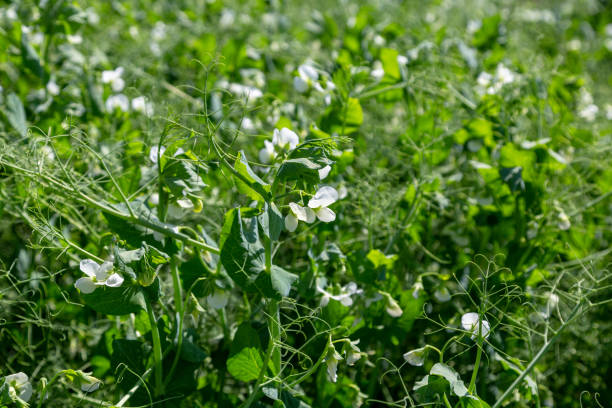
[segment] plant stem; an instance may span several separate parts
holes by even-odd
[[[491,408],[499,408],[503,402],[523,380],[535,366],[539,360],[556,340],[573,319],[575,318],[583,303],[579,302],[571,312],[568,318],[559,328],[553,337],[547,342],[541,348],[522,373],[516,379],[503,393]]]
[[[155,383],[154,396],[160,396],[163,392],[162,352],[159,331],[150,300],[145,294],[145,302],[151,328],[153,344],[153,351],[155,375]]]
[[[468,385],[468,390],[471,394],[474,393],[476,380],[479,369],[482,353],[482,347],[483,339],[481,333],[482,321],[480,318],[479,321],[478,337],[477,346],[477,353],[475,362],[469,386]]]
[[[184,318],[183,307],[183,300],[182,287],[179,272],[178,264],[179,260],[174,258],[171,265],[172,276],[174,291],[174,297],[176,320],[176,350],[172,365],[164,382],[165,387],[171,379],[177,366],[182,348],[183,338],[183,322]]]

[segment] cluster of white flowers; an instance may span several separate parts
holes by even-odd
[[[259,161],[264,164],[268,164],[272,162],[277,155],[277,148],[284,151],[293,150],[299,143],[299,138],[297,134],[291,130],[285,127],[281,129],[275,129],[273,135],[272,141],[266,140],[264,142],[264,147],[259,152]]]
[[[337,190],[329,186],[322,186],[309,201],[306,208],[294,202],[289,204],[290,212],[285,218],[285,226],[288,231],[292,232],[296,230],[298,225],[298,221],[303,221],[307,223],[313,223],[317,217],[321,222],[331,222],[335,220],[336,216],[333,210],[327,208],[337,201],[339,197]]]
[[[108,112],[112,112],[116,109],[126,112],[130,111],[130,106],[133,111],[149,116],[153,115],[153,104],[143,96],[134,97],[131,101],[125,94],[121,93],[125,87],[125,82],[122,77],[124,70],[122,67],[118,67],[113,70],[106,70],[102,72],[102,83],[109,84],[111,89],[115,94],[110,95],[105,102],[105,107]],[[47,85],[47,89],[51,95],[55,95],[59,93],[59,89],[55,83],[50,81]]]
[[[342,287],[340,290],[340,293],[335,295],[325,290],[326,284],[326,278],[318,278],[316,284],[316,290],[323,295],[321,299],[320,305],[323,307],[327,306],[331,298],[332,299],[339,302],[343,305],[347,307],[353,305],[353,296],[362,294],[363,290],[358,288],[357,284],[354,282],[350,282]]]
[[[297,74],[293,79],[294,89],[300,93],[304,93],[311,89],[312,89],[319,93],[324,95],[325,103],[329,105],[331,102],[331,92],[336,89],[335,85],[330,79],[327,73],[316,69],[311,62],[306,62],[298,67]]]
[[[509,69],[504,64],[500,63],[496,68],[495,74],[493,75],[485,71],[480,73],[477,79],[477,85],[478,83],[477,91],[481,94],[497,94],[506,85],[514,82],[517,78],[517,74]]]
[[[105,262],[101,265],[90,259],[85,259],[80,261],[80,270],[88,276],[80,278],[76,281],[74,286],[83,293],[88,294],[93,293],[98,286],[120,287],[125,279],[117,273],[110,273],[113,269],[113,262]]]

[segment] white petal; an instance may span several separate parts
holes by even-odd
[[[103,281],[107,279],[109,275],[109,273],[113,268],[113,262],[107,262],[109,261],[105,262],[100,266],[96,272],[96,279],[99,281]]]
[[[297,92],[302,93],[306,92],[308,89],[309,84],[305,80],[298,76],[294,77],[293,82],[294,88]]]
[[[331,170],[331,166],[327,165],[321,169],[318,170],[320,179],[321,180],[325,179],[329,174]]]
[[[335,220],[336,216],[334,212],[331,209],[324,207],[315,211],[317,217],[320,221],[325,222],[331,222]]]
[[[351,306],[353,303],[353,299],[347,293],[347,295],[342,297],[340,301],[342,305],[346,306],[347,307]]]
[[[423,347],[424,348],[415,349],[408,352],[403,355],[403,357],[410,365],[417,366],[422,366],[424,363],[424,358],[426,349]]]
[[[28,382],[28,377],[26,374],[22,372],[18,372],[18,373],[8,375],[4,377],[7,384],[9,383],[13,383],[18,387],[19,387]]]
[[[105,281],[105,285],[111,287],[120,287],[124,281],[124,278],[120,275],[116,273],[113,273],[113,274],[109,276],[107,280]]]
[[[479,317],[478,313],[470,312],[465,314],[464,314],[461,319],[461,323],[463,328],[467,331],[471,331],[475,325],[478,325]]]
[[[290,149],[294,149],[299,143],[299,138],[296,133],[287,128],[282,128],[280,131],[280,139],[283,146],[287,145],[288,144]]]
[[[120,78],[117,78],[111,82],[111,88],[112,88],[114,92],[120,92],[124,89],[125,83],[123,79],[119,77]]]
[[[178,203],[179,207],[186,209],[193,208],[194,206],[192,201],[186,198],[182,199],[177,200],[177,205]]]
[[[213,294],[207,296],[207,301],[210,307],[218,310],[223,308],[227,305],[229,298],[229,293],[225,291],[219,290],[215,290]]]
[[[303,221],[305,221],[309,224],[311,224],[316,221],[315,220],[316,216],[314,211],[310,208],[306,207],[302,207],[304,210],[304,214],[306,214],[306,219]]]
[[[156,144],[155,146],[151,147],[149,155],[149,159],[154,163],[158,163],[158,154],[161,159],[165,151],[165,147],[163,145],[160,150],[159,148]]]
[[[302,64],[298,69],[299,76],[305,79],[313,80],[314,81],[318,80],[319,75],[315,68],[309,65],[305,64]]]
[[[290,202],[289,205],[291,211],[296,218],[301,221],[307,221],[308,217],[305,208],[294,202]]]
[[[88,276],[93,277],[95,277],[100,265],[94,261],[90,259],[84,259],[80,261],[80,270]]]
[[[96,288],[96,286],[92,279],[90,278],[82,277],[84,278],[81,278],[76,281],[74,286],[78,289],[83,293],[85,294],[89,294],[93,292]]]
[[[33,390],[32,386],[30,382],[27,382],[21,386],[19,396],[20,399],[27,403],[30,399],[32,395],[33,391]]]
[[[387,303],[386,310],[388,314],[392,317],[396,318],[401,316],[403,313],[403,311],[399,305],[394,299],[389,296],[387,299]]]
[[[337,191],[333,187],[327,186],[322,186],[316,193],[309,201],[308,206],[311,208],[326,207],[332,204],[337,201],[339,196]]]
[[[285,228],[290,232],[294,232],[297,228],[298,224],[298,220],[294,215],[290,214],[288,214],[285,218]]]

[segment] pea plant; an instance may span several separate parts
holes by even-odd
[[[371,1],[291,2],[276,1],[22,0],[0,6],[0,407],[174,407],[307,408],[410,407],[477,408],[578,406],[599,408],[612,397],[610,379],[612,197],[610,73],[612,58],[612,17],[604,1],[481,2],[473,0],[422,2]]]

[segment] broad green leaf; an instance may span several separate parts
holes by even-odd
[[[220,239],[220,258],[221,262],[229,276],[243,289],[251,291],[255,289],[254,284],[259,275],[264,271],[265,253],[263,246],[259,240],[257,223],[257,219],[242,219],[240,209],[232,209],[226,213],[223,227]]]
[[[202,179],[202,175],[203,171],[201,166],[197,166],[186,158],[172,158],[167,159],[165,166],[163,167],[162,180],[176,198],[184,198],[185,195],[199,193],[206,185]]]
[[[285,181],[302,179],[311,184],[315,184],[320,181],[319,170],[323,168],[327,164],[318,163],[308,158],[302,157],[304,158],[298,158],[285,160],[280,166],[276,177],[280,180]]]
[[[239,191],[254,200],[261,201],[268,201],[270,197],[270,185],[266,183],[258,176],[254,173],[249,164],[243,151],[240,151],[237,156],[234,166],[234,168],[240,176],[235,178],[236,185]]]
[[[274,203],[270,202],[271,203],[265,203],[264,207],[264,211],[258,218],[263,231],[266,236],[273,241],[277,241],[284,227],[284,219],[282,215]]]
[[[229,355],[232,356],[237,354],[245,348],[249,348],[261,349],[261,343],[260,338],[258,333],[252,326],[250,322],[243,322],[238,328],[235,333],[233,339],[230,349]]]
[[[252,347],[242,348],[241,351],[227,360],[227,368],[229,373],[235,378],[241,381],[247,382],[252,381],[257,379],[263,366],[263,362],[260,351],[256,348]]]
[[[27,129],[26,118],[24,108],[22,103],[18,96],[14,93],[12,93],[7,96],[6,103],[7,109],[5,113],[8,121],[15,130],[24,138],[27,134]]]
[[[288,296],[292,285],[298,278],[298,276],[287,271],[275,265],[272,265],[271,272],[271,278],[272,286],[278,294],[284,297]]]
[[[82,296],[88,306],[100,313],[112,315],[123,315],[131,313],[136,313],[145,308],[145,301],[144,294],[140,288],[136,286],[127,284],[125,281],[122,286],[114,288],[105,286],[99,286],[92,294],[82,294]]]
[[[440,376],[446,379],[449,383],[454,394],[458,396],[458,397],[462,397],[466,395],[468,391],[463,382],[460,378],[457,372],[449,366],[445,364],[441,363],[437,363],[430,369],[430,375],[435,375]]]

